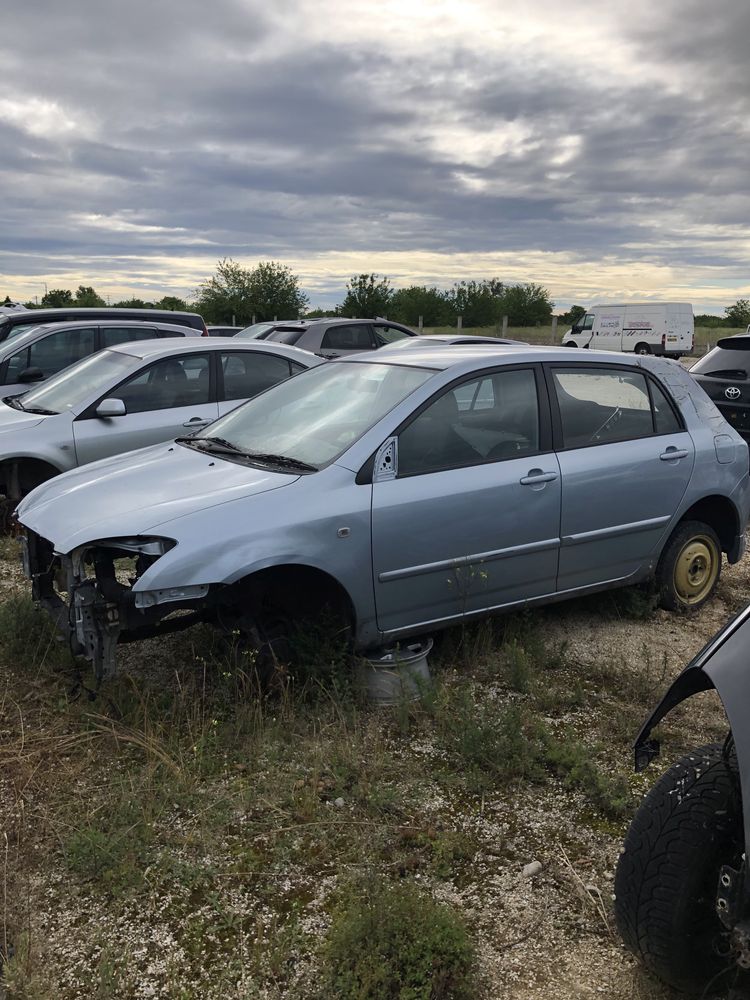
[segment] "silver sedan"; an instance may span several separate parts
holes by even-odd
[[[63,471],[100,459],[200,430],[245,400],[292,375],[324,363],[310,353],[281,345],[240,343],[231,338],[193,339],[144,340],[118,345],[83,360],[19,397],[6,397],[0,405],[0,493],[16,502],[32,488]]]

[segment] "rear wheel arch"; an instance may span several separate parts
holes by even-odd
[[[721,544],[722,551],[729,553],[734,545],[740,530],[740,521],[736,506],[725,496],[713,495],[702,499],[691,506],[682,516],[680,524],[689,521],[700,521],[710,526],[716,533]]]

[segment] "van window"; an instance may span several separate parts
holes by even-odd
[[[594,314],[587,314],[584,319],[582,326],[579,328],[582,330],[591,330],[594,324],[595,316]]]

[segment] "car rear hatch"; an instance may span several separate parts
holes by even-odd
[[[694,365],[690,371],[730,425],[743,435],[750,436],[750,336],[740,335],[719,340],[716,347]]]

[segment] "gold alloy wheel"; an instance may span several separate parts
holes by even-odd
[[[689,606],[698,605],[708,596],[718,577],[720,565],[720,555],[712,539],[704,535],[696,535],[683,546],[676,560],[673,577],[675,591],[682,602]]]

